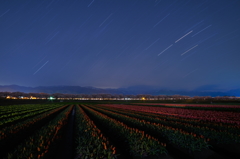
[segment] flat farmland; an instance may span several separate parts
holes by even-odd
[[[217,105],[183,104],[145,103],[139,103],[127,104],[123,102],[122,104],[92,104],[70,103],[10,105],[6,106],[0,106],[0,158],[7,159],[22,159],[49,158],[78,159],[82,158],[123,159],[139,158],[154,159],[179,159],[183,158],[190,159],[238,159],[240,156],[240,105]]]

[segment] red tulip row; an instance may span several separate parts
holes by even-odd
[[[165,149],[166,144],[161,142],[157,139],[153,137],[148,134],[145,134],[145,132],[135,128],[130,127],[126,125],[119,121],[109,117],[97,111],[85,106],[83,106],[84,110],[91,115],[91,117],[99,123],[107,130],[108,130],[108,133],[114,135],[115,138],[119,143],[124,144],[128,151],[132,156],[137,156],[144,157],[154,155],[158,155],[167,153],[166,148]]]
[[[215,125],[215,127],[208,127],[208,125],[203,125],[199,126],[198,122],[187,123],[181,122],[181,118],[180,120],[166,120],[158,118],[154,118],[151,114],[147,115],[140,112],[135,111],[135,112],[127,110],[108,107],[100,106],[100,108],[111,111],[118,114],[127,115],[131,117],[138,118],[138,119],[143,120],[168,126],[179,129],[181,129],[190,133],[192,132],[193,133],[198,135],[199,136],[203,135],[206,139],[210,139],[218,143],[240,143],[240,137],[239,133],[240,127],[235,126],[228,126],[230,127],[222,126],[218,126],[217,130]]]
[[[112,159],[116,158],[116,152],[115,147],[110,144],[108,140],[101,132],[96,126],[93,122],[79,106],[76,106],[75,123],[75,138],[76,150],[75,159],[86,158],[93,158],[97,156],[99,158]]]
[[[7,158],[10,159],[35,159],[44,157],[44,155],[48,152],[49,148],[53,142],[55,142],[58,137],[58,133],[63,127],[66,123],[73,106],[69,106],[52,120],[31,136],[19,145],[18,145],[16,149],[9,153],[8,154]]]
[[[183,118],[187,118],[199,120],[214,122],[219,123],[225,123],[234,125],[240,125],[240,122],[239,113],[235,112],[222,112],[218,111],[200,110],[194,110],[178,108],[173,108],[159,107],[143,106],[123,105],[116,105],[112,104],[111,107],[120,108],[131,110],[147,112],[152,113],[167,115],[179,117]]]
[[[185,131],[181,129],[175,128],[157,123],[151,122],[144,120],[136,118],[110,111],[99,108],[95,106],[89,106],[92,108],[97,111],[98,111],[115,119],[125,123],[132,127],[135,127],[141,130],[149,132],[151,134],[156,135],[156,137],[166,139],[166,141],[179,147],[186,149],[191,152],[195,151],[199,151],[208,148],[208,139],[205,139],[202,135],[198,135],[194,133]]]

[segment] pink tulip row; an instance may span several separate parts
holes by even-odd
[[[180,108],[173,108],[169,107],[169,108],[164,107],[160,107],[142,106],[127,105],[109,104],[105,104],[102,106],[107,106],[112,107],[126,109],[130,110],[146,112],[158,114],[174,116],[184,118],[196,119],[199,120],[208,121],[220,123],[226,123],[240,125],[240,119],[239,117],[240,113],[236,112],[223,112],[219,111],[201,110],[184,109]]]
[[[204,107],[219,108],[240,108],[240,105],[218,105],[202,104],[177,104],[161,103],[135,103],[138,105],[161,105],[168,106],[183,107]]]

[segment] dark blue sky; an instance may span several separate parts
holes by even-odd
[[[67,85],[90,86],[105,88],[114,88],[141,85],[155,86],[173,89],[183,89],[192,90],[200,87],[212,90],[224,90],[240,88],[240,0],[234,0],[107,0],[14,0],[0,0],[0,85],[15,84],[25,86],[44,86]]]

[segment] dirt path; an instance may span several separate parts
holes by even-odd
[[[73,158],[74,148],[74,134],[73,136],[74,132],[73,133],[74,129],[74,125],[75,111],[76,107],[75,105],[69,117],[67,128],[67,133],[66,131],[64,146],[63,151],[63,155],[59,157],[63,159],[68,159],[69,157],[69,159]]]
[[[44,158],[49,159],[55,159],[53,158],[60,159],[71,159],[73,158],[74,148],[74,127],[75,109],[75,105],[69,115],[68,119],[67,124],[64,128],[64,129],[61,133],[62,138],[55,142],[51,145],[49,151]]]

